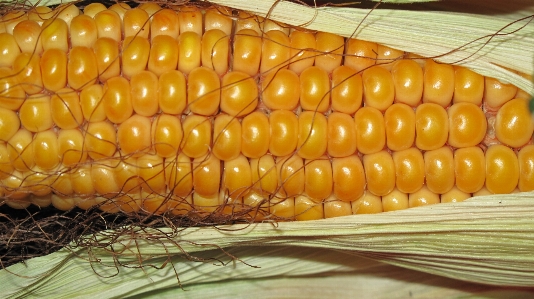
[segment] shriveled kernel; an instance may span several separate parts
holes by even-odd
[[[278,30],[272,30],[265,33],[263,37],[262,52],[261,60],[260,65],[260,73],[267,74],[275,72],[279,69],[283,69],[287,68],[287,65],[290,58],[290,40],[288,36],[282,32]]]
[[[252,185],[252,177],[251,168],[248,160],[244,155],[239,155],[235,158],[224,162],[224,169],[222,178],[223,186],[223,190],[226,196],[231,200],[242,199],[243,196],[247,195],[250,190],[250,186]]]
[[[221,169],[221,165],[220,160],[213,155],[209,155],[205,156],[202,156],[195,159],[192,164],[193,170],[193,185],[195,193],[196,194],[206,197],[215,196],[219,194],[220,188]]]
[[[486,180],[485,187],[491,192],[495,194],[504,194],[511,193],[517,186],[519,179],[519,163],[516,155],[513,150],[503,145],[492,145],[486,151]]]
[[[379,213],[383,211],[383,205],[380,197],[373,194],[369,192],[367,192],[356,200],[352,202],[352,208],[353,214],[372,214]]]
[[[378,45],[375,43],[361,40],[357,39],[349,39],[346,46],[345,53],[345,60],[344,65],[350,67],[358,72],[362,71],[374,65],[375,65],[378,51]]]
[[[415,138],[415,111],[409,106],[402,103],[395,103],[387,109],[384,115],[384,120],[386,135],[387,147],[393,151],[398,151],[408,149],[414,144]]]
[[[120,124],[117,130],[117,137],[121,152],[126,155],[132,154],[136,156],[142,153],[149,151],[151,148],[151,122],[149,118],[136,114],[135,114]]]
[[[316,53],[309,50],[316,49],[316,41],[315,34],[311,32],[307,32],[298,30],[293,30],[290,35],[290,53],[291,61],[290,59],[289,69],[293,71],[298,75],[305,69],[314,65]]]
[[[58,138],[55,132],[51,130],[47,130],[42,132],[36,133],[32,142],[33,150],[35,157],[34,156],[36,166],[44,170],[50,170],[56,167],[59,163],[59,153]]]
[[[154,73],[158,77],[162,75],[163,73],[174,70],[177,68],[179,56],[179,45],[176,39],[170,36],[166,35],[160,35],[152,38],[150,51],[148,63],[148,70]]]
[[[0,141],[6,142],[19,130],[20,126],[20,119],[16,112],[11,110],[0,107]]]
[[[365,193],[366,181],[364,170],[364,168],[360,159],[357,155],[351,155],[351,156],[340,158],[333,158],[332,162],[333,180],[333,187],[334,195],[339,199],[343,201],[353,201],[358,199]]]
[[[98,37],[98,32],[96,23],[92,16],[84,15],[78,15],[72,19],[70,26],[70,35],[71,47],[76,47],[81,46],[85,47],[92,48]]]
[[[305,187],[304,189],[307,196],[313,200],[320,201],[327,198],[332,194],[333,186],[333,175],[332,166],[330,160],[323,158],[325,159],[309,160],[305,160]]]
[[[54,18],[48,20],[43,23],[41,32],[40,37],[43,48],[45,51],[51,49],[57,49],[63,52],[67,53],[69,49],[68,27],[67,23],[63,20],[58,18]]]
[[[440,203],[440,198],[439,194],[437,194],[431,191],[425,186],[424,185],[421,189],[416,192],[409,194],[409,206],[410,208]]]
[[[14,29],[13,34],[22,53],[27,53],[41,55],[43,51],[41,39],[40,40],[41,27],[38,22],[31,20],[24,20],[16,25]]]
[[[181,7],[180,11],[178,12],[180,31],[182,34],[186,32],[193,32],[201,36],[203,32],[203,19],[201,11],[197,7],[191,6],[187,6],[185,7]]]
[[[104,38],[100,38],[95,42],[94,49],[96,60],[96,65],[98,70],[99,78],[100,82],[105,83],[108,79],[116,77],[120,75],[121,69],[119,51],[119,43],[113,39],[106,37],[102,37]]]
[[[462,191],[455,186],[449,191],[445,193],[440,196],[440,202],[443,203],[457,202],[461,202],[471,197],[471,194]]]
[[[501,106],[510,100],[514,97],[517,91],[517,86],[510,84],[505,84],[494,78],[489,77],[485,77],[485,81],[484,96],[483,100],[486,107],[493,108],[497,108]]]
[[[279,189],[279,193],[284,196],[291,197],[299,195],[303,193],[304,189],[305,177],[304,170],[304,166],[302,158],[296,155],[291,155],[293,156],[278,157],[276,161],[276,171],[278,175]]]
[[[78,93],[70,88],[59,89],[51,98],[50,101],[50,106],[53,120],[56,125],[57,126],[62,129],[73,129],[80,126],[83,122],[83,114],[81,109],[79,96]]]
[[[172,70],[164,73],[159,77],[158,88],[158,96],[159,106],[162,112],[169,114],[181,114],[184,110],[187,104],[187,100],[186,91],[187,89],[185,76],[181,72],[176,70]]]
[[[130,81],[132,105],[134,112],[140,115],[149,117],[155,115],[159,111],[158,94],[159,85],[158,78],[152,71],[142,71],[132,76]]]
[[[518,154],[518,158],[519,168],[520,173],[518,186],[519,190],[523,192],[530,191],[534,190],[534,145],[527,145],[521,149]]]
[[[120,42],[122,37],[122,23],[121,18],[118,13],[110,9],[106,9],[96,14],[94,18],[98,32],[98,39],[105,37],[109,38],[117,42]]]
[[[87,151],[89,156],[94,160],[102,159],[113,156],[117,149],[116,142],[116,131],[112,124],[106,121],[101,122],[92,122],[88,124],[87,129],[85,136],[85,148]]]
[[[395,89],[395,102],[399,103],[403,103],[413,107],[420,103],[423,95],[424,79],[424,74],[422,69],[416,61],[412,60],[399,60],[393,64],[391,71]]]
[[[44,87],[49,90],[54,92],[60,89],[65,87],[67,83],[67,55],[64,51],[57,49],[50,49],[44,51],[40,61],[41,70],[41,74]]]
[[[303,71],[300,75],[300,103],[303,110],[307,110],[316,111],[321,113],[326,112],[330,105],[330,94],[331,96],[330,80],[326,71],[316,66],[313,66]]]
[[[391,192],[395,186],[395,165],[391,155],[387,151],[383,150],[372,154],[364,155],[363,161],[367,183],[367,190],[377,196],[382,196]]]
[[[299,130],[299,122],[297,117],[293,112],[285,110],[275,110],[269,115],[270,131],[270,139],[269,152],[275,156],[285,156],[294,152],[297,146]]]
[[[102,121],[106,119],[106,114],[102,100],[104,94],[103,90],[103,86],[99,84],[94,84],[83,89],[80,93],[80,104],[83,115],[86,120],[90,122],[95,122]]]
[[[151,35],[152,40],[157,36],[162,35],[166,35],[176,39],[178,38],[180,30],[178,17],[177,13],[173,10],[169,9],[162,9],[157,12],[152,16],[151,21],[151,29],[150,27]]]
[[[299,156],[305,159],[316,159],[325,154],[328,145],[327,134],[328,129],[326,117],[322,114],[316,113],[312,111],[304,111],[298,116],[299,124],[299,131],[297,148]]]
[[[379,66],[374,66],[363,71],[362,77],[363,87],[363,99],[366,106],[376,108],[381,111],[385,111],[394,101],[395,92],[393,78],[389,71]]]
[[[443,107],[434,103],[425,103],[418,106],[415,112],[416,134],[415,142],[417,147],[422,150],[433,150],[442,147],[447,141],[449,134],[449,122],[447,113]]]
[[[343,54],[345,49],[345,42],[342,36],[330,33],[323,32],[319,32],[315,34],[316,40],[316,51],[315,66],[323,70],[329,75],[336,67],[340,66],[343,58]],[[349,48],[346,49],[349,51]]]
[[[119,124],[128,119],[133,114],[133,110],[130,87],[130,83],[125,77],[114,77],[107,80],[104,86],[102,102],[107,117],[111,122]]]
[[[43,90],[43,86],[41,74],[40,59],[39,55],[33,55],[30,53],[21,53],[15,60],[13,64],[13,69],[17,76],[17,80],[27,94],[32,95],[40,92]]]
[[[413,193],[419,190],[423,186],[425,177],[425,165],[422,153],[418,148],[410,148],[402,151],[393,152],[392,157],[395,165],[396,177],[396,188],[400,191],[406,193]]]
[[[129,79],[135,74],[140,72],[146,69],[148,61],[150,50],[150,44],[148,39],[138,36],[134,36],[130,37],[126,37],[123,42],[122,47],[122,56],[121,60],[122,64],[122,73],[125,78]]]
[[[218,29],[212,29],[205,32],[202,38],[201,47],[201,58],[202,66],[210,68],[216,71],[217,74],[221,76],[225,74],[228,70],[228,62],[230,47],[230,38],[228,34]]]
[[[497,139],[501,142],[512,147],[519,147],[525,145],[531,138],[534,131],[534,122],[528,106],[529,104],[527,100],[519,99],[514,99],[504,104],[499,110],[497,114],[494,126]]]
[[[58,141],[59,155],[61,158],[60,162],[64,165],[68,167],[76,166],[86,161],[87,157],[87,151],[84,150],[84,144],[85,142],[84,137],[81,131],[77,129],[71,129],[69,130],[60,130],[58,134]]]
[[[211,146],[211,124],[210,120],[206,117],[197,115],[190,115],[185,118],[182,124],[184,134],[181,146],[182,152],[188,156],[192,158],[198,158],[206,155]]]
[[[486,117],[482,109],[474,104],[461,102],[451,105],[447,111],[449,118],[449,132],[448,145],[458,148],[474,146],[482,142],[486,135],[487,125]]]
[[[219,30],[223,32],[227,35],[231,35],[232,25],[232,13],[231,9],[223,7],[217,7],[213,8],[207,9],[204,15],[205,21],[205,31],[214,30],[214,29]]]
[[[233,48],[233,57],[232,70],[243,72],[251,76],[258,74],[260,64],[262,47],[262,41],[256,32],[250,29],[243,30],[237,31],[234,37]]]
[[[343,157],[351,155],[356,152],[357,145],[356,128],[355,130],[354,120],[347,114],[338,112],[334,112],[329,115],[327,120],[328,129],[327,133],[328,139],[327,150],[329,157]]]
[[[199,67],[192,70],[188,77],[187,92],[187,102],[191,111],[194,113],[204,115],[211,115],[217,112],[219,108],[219,104],[221,100],[221,94],[220,90],[221,84],[219,77],[213,70],[205,67]]]
[[[295,197],[295,219],[299,221],[311,220],[324,219],[323,204],[319,202],[319,203],[308,197],[303,195]]]
[[[424,79],[423,102],[426,103],[434,103],[444,107],[449,106],[452,100],[454,91],[454,70],[451,65],[443,64],[439,64],[430,59],[425,60],[424,73]]]
[[[474,193],[480,190],[484,185],[486,172],[485,171],[485,158],[482,149],[478,147],[468,147],[466,148],[457,149],[454,153],[454,163],[456,186],[458,189],[466,193]]]
[[[160,114],[152,123],[152,143],[158,155],[164,158],[170,158],[175,156],[179,151],[183,136],[182,125],[179,118],[175,116],[166,114]]]
[[[139,8],[128,9],[124,14],[123,21],[124,33],[124,37],[135,36],[139,36],[144,38],[148,38],[150,33],[150,26],[149,17],[148,13],[144,10]]]
[[[241,151],[244,156],[250,158],[259,158],[266,154],[269,148],[270,140],[270,126],[268,117],[263,112],[256,111],[244,117],[242,121],[241,146]]]
[[[442,194],[448,191],[453,187],[455,182],[453,153],[449,147],[445,146],[436,150],[426,151],[424,154],[426,182],[426,186],[430,191],[438,194]]]
[[[391,191],[391,192],[387,194],[382,196],[382,201],[383,211],[386,212],[399,210],[403,210],[409,208],[409,199],[408,194],[401,192],[396,188]]]
[[[37,132],[44,131],[50,129],[53,125],[51,102],[50,97],[45,95],[36,95],[27,99],[20,108],[19,113],[20,121],[23,127],[32,132]]]
[[[182,197],[190,195],[193,189],[193,183],[192,168],[191,159],[182,153],[179,153],[175,159],[165,159],[165,176],[167,180],[167,190],[176,196],[180,196]]]
[[[35,157],[32,144],[32,133],[25,129],[19,129],[8,142],[7,146],[8,154],[11,163],[15,169],[21,171],[25,171],[31,169],[34,165],[34,157]]]
[[[194,69],[201,65],[201,35],[194,32],[188,32],[182,32],[178,39],[179,46],[180,45],[178,53],[178,69],[182,72],[187,75]]]
[[[472,103],[478,106],[482,103],[482,100],[484,92],[485,80],[483,76],[467,68],[459,66],[454,66],[454,79],[455,85],[453,99],[453,103],[465,102]]]
[[[361,75],[351,68],[346,66],[341,66],[333,70],[332,76],[331,105],[332,110],[348,114],[353,114],[361,107],[363,95],[363,84]]]
[[[219,159],[223,161],[232,160],[237,158],[241,151],[241,125],[238,119],[232,116],[222,113],[215,118],[213,129],[213,144],[212,153]]]
[[[252,188],[265,197],[276,193],[278,188],[278,176],[276,168],[274,159],[272,155],[265,155],[257,159],[250,159],[250,165],[251,169],[253,186]]]
[[[139,174],[139,179],[143,182],[141,185],[142,190],[147,192],[159,194],[164,194],[166,189],[166,185],[164,173],[164,167],[163,158],[156,155],[149,154],[145,154],[137,158],[137,163]]]
[[[262,103],[267,107],[273,110],[279,109],[292,110],[298,106],[300,94],[300,80],[298,75],[293,71],[286,69],[281,69],[276,72],[270,72],[262,81]]]
[[[259,100],[257,82],[247,74],[241,72],[233,71],[226,74],[222,79],[221,98],[220,108],[222,112],[224,112],[230,115],[239,117],[247,115],[256,109]]]
[[[381,112],[375,108],[371,107],[363,107],[357,111],[355,115],[356,141],[358,151],[365,155],[375,153],[380,151],[384,148],[386,141],[385,127],[384,118]]]

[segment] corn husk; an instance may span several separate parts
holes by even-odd
[[[527,297],[529,290],[505,289],[473,285],[477,283],[495,286],[534,287],[534,193],[515,194],[473,198],[461,203],[438,205],[376,215],[361,215],[316,221],[192,228],[182,230],[129,228],[113,246],[86,248],[70,247],[44,257],[36,258],[0,271],[3,297],[12,297],[99,297],[106,298],[136,296],[165,298],[176,296],[176,288],[183,287],[186,291],[179,296],[208,298],[238,296],[307,298],[359,294],[374,298],[407,297],[421,298],[471,296]],[[508,1],[506,7],[499,1],[471,1],[469,6],[494,13],[492,15],[424,11],[428,6],[413,6],[415,10],[375,10],[367,17],[369,10],[342,8],[313,8],[282,2],[255,0],[241,1],[220,0],[212,2],[256,13],[282,22],[377,42],[424,56],[435,56],[447,53],[475,39],[494,34],[512,22],[534,13],[534,5],[528,1]],[[486,39],[436,59],[446,62],[457,62],[479,72],[514,84],[532,94],[533,83],[506,69],[533,74],[534,42],[534,26],[526,20],[506,28],[507,33],[525,25],[520,31],[493,39],[485,46]],[[85,238],[105,244],[117,231],[109,231]],[[446,8],[445,0],[429,7]],[[386,1],[399,3],[418,1]]]

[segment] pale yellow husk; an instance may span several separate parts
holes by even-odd
[[[447,298],[476,296],[528,297],[528,290],[506,290],[479,286],[464,282],[455,282],[449,278],[498,286],[534,286],[534,193],[517,194],[474,198],[459,204],[445,204],[377,215],[362,215],[317,221],[271,224],[240,225],[218,228],[187,228],[169,239],[161,238],[162,231],[135,231],[123,237],[113,250],[121,252],[117,260],[135,268],[116,266],[116,256],[109,250],[65,249],[41,258],[36,258],[1,271],[2,293],[4,297],[96,297],[107,298],[139,295],[163,298],[176,296],[177,275],[186,290],[179,295],[189,297],[215,298],[236,296],[308,298],[313,297],[346,297],[358,294],[368,298],[410,297],[417,298]],[[369,11],[345,8],[309,8],[281,1],[270,12],[270,18],[294,25],[307,24],[308,28],[336,33],[378,42],[425,56],[445,53],[479,37],[493,34],[514,20],[534,14],[534,4],[529,1],[493,1],[472,1],[464,8],[480,6],[480,11],[490,11],[492,15],[403,10],[374,10],[356,32],[355,30]],[[534,24],[529,24],[519,32],[492,40],[487,46],[480,47],[486,40],[438,59],[447,62],[454,62],[476,53],[463,64],[483,74],[506,80],[532,93],[532,83],[499,66],[503,66],[529,74],[533,73],[534,46]],[[212,2],[265,15],[271,9],[274,1],[254,0],[241,1],[220,0]],[[217,258],[229,264],[223,265],[216,261],[199,262],[209,258]],[[508,32],[527,23],[523,21],[503,32]],[[444,1],[430,7],[448,8]],[[198,259],[192,261],[185,258],[184,251]],[[111,231],[96,237],[105,240]],[[147,265],[166,266],[160,270]],[[141,269],[136,268],[141,261],[146,266]],[[99,260],[90,267],[88,260]],[[240,259],[232,260],[227,253]],[[412,6],[419,9],[425,6]]]

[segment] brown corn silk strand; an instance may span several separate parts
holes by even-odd
[[[250,215],[251,210],[247,211],[242,215],[236,215],[236,213],[232,213],[229,218],[225,216],[224,215],[223,219],[219,219],[216,217],[222,217],[220,216],[216,216],[218,211],[210,214],[208,214],[208,217],[215,217],[214,219],[210,218],[210,220],[204,222],[204,220],[197,220],[193,221],[198,223],[195,224],[211,224],[222,223],[226,223],[229,221],[233,221],[239,219],[239,216],[241,216],[245,215],[245,217],[249,215]],[[206,219],[201,217],[200,219]]]

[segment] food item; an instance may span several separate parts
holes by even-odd
[[[430,59],[413,59],[399,51],[388,61],[377,60],[372,54],[385,52],[383,45],[328,34],[259,23],[250,18],[233,21],[218,10],[183,6],[177,11],[166,9],[149,13],[142,8],[94,10],[96,6],[88,6],[86,15],[70,4],[59,17],[42,21],[20,18],[11,31],[0,33],[2,52],[0,108],[0,183],[7,205],[22,208],[32,203],[52,203],[57,209],[87,208],[97,204],[107,212],[188,213],[246,213],[260,205],[264,216],[303,220],[435,203],[455,188],[470,195],[484,188],[496,193],[534,190],[527,168],[534,160],[524,146],[530,143],[534,129],[527,102],[513,86],[503,90],[494,78],[484,78],[461,67],[440,64]],[[358,209],[371,195],[376,197],[368,209]],[[405,198],[407,204],[391,204],[391,198]],[[380,197],[388,199],[388,208],[381,207]],[[465,148],[477,153],[457,154]],[[41,39],[33,38],[43,30]]]

